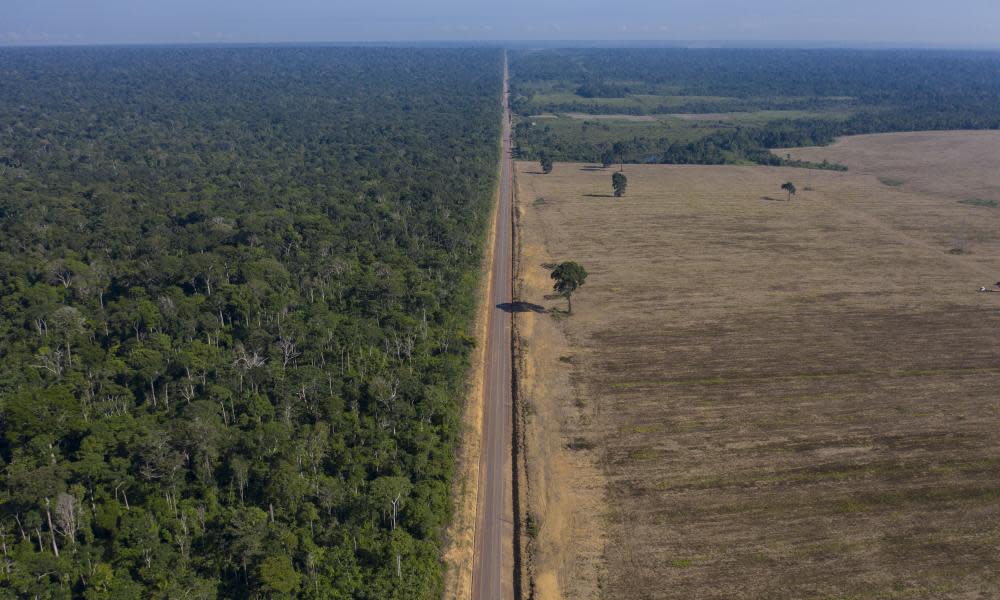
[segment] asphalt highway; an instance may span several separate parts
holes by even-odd
[[[484,392],[482,456],[480,466],[480,485],[477,514],[472,596],[473,600],[501,600],[512,595],[511,585],[512,545],[509,522],[505,517],[511,496],[510,471],[512,358],[511,315],[500,306],[511,304],[512,294],[512,186],[511,121],[509,106],[508,75],[505,55],[503,97],[503,132],[499,192],[499,204],[496,222],[493,271],[491,275],[491,310],[489,316]]]

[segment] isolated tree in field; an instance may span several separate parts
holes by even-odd
[[[572,313],[572,306],[571,297],[574,292],[585,283],[587,276],[586,270],[580,265],[571,261],[567,261],[559,264],[551,273],[551,277],[555,282],[553,288],[557,293],[566,297],[568,304],[568,312]]]
[[[612,185],[615,197],[621,197],[625,195],[627,186],[627,178],[623,172],[615,172],[612,177]]]
[[[790,202],[791,196],[796,195],[796,189],[795,185],[791,182],[787,182],[781,185],[781,189],[787,192],[787,197]]]
[[[540,159],[540,165],[542,169],[543,173],[548,174],[553,170],[553,162],[551,158],[546,155],[542,155]]]

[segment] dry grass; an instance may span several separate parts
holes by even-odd
[[[913,191],[924,174],[900,169],[868,174],[743,167],[626,166],[630,193],[623,199],[610,198],[610,172],[559,163],[551,175],[535,175],[533,163],[517,167],[523,243],[521,299],[561,310],[563,302],[544,299],[550,288],[543,263],[572,258],[591,272],[570,316],[520,315],[526,346],[525,398],[532,409],[528,432],[529,500],[540,524],[535,572],[554,597],[718,599],[1000,598],[1000,341],[1000,295],[973,292],[1000,279],[1000,211],[958,204],[953,197]],[[950,194],[981,196],[993,172],[967,176],[968,191],[949,183]],[[804,191],[787,203],[778,186],[789,179]],[[964,164],[981,158],[942,151],[938,154]],[[907,180],[898,189],[882,185],[875,175]],[[966,250],[960,255],[949,252],[960,242]]]
[[[732,120],[735,116],[731,113],[676,113],[669,116],[687,121],[725,121]]]
[[[654,122],[658,120],[655,115],[607,114],[571,113],[566,113],[565,116],[574,120],[595,121],[617,121],[640,122]]]
[[[515,315],[518,350],[519,397],[526,427],[524,431],[526,472],[525,491],[528,519],[536,531],[529,532],[529,568],[536,600],[556,600],[560,598],[583,600],[597,597],[598,579],[603,570],[604,530],[593,520],[604,512],[603,479],[594,453],[567,451],[566,440],[572,439],[573,424],[579,422],[584,412],[574,398],[574,389],[567,361],[572,361],[571,350],[556,321],[549,316],[529,310]],[[518,266],[515,297],[520,298],[527,294],[541,298],[549,285],[548,272],[538,266],[552,259],[538,239],[536,228],[518,228]],[[525,217],[524,196],[519,193],[517,209],[520,221]],[[518,164],[517,179],[525,177],[526,164]]]
[[[852,172],[876,176],[893,181],[899,181],[904,189],[957,199],[975,198],[1000,201],[1000,162],[997,158],[1000,147],[1000,131],[962,132],[921,132],[858,136],[843,138],[831,146],[776,151],[782,156],[790,152],[794,158],[819,162],[824,159],[849,166]]]

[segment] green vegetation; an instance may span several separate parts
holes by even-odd
[[[627,178],[623,172],[615,172],[612,176],[612,184],[613,192],[615,197],[622,197],[625,195],[627,187]]]
[[[482,244],[495,184],[500,128],[501,54],[494,50],[275,48],[213,49],[10,49],[0,51],[0,467],[0,598],[440,598],[442,578],[441,537],[450,514],[449,489],[471,335],[469,329]]]
[[[605,169],[615,163],[616,157],[612,148],[606,147],[602,149],[601,158],[601,164]]]
[[[963,199],[958,201],[960,204],[964,204],[978,207],[995,208],[998,206],[998,202],[994,200],[981,199],[977,198],[971,198],[967,199]]]
[[[540,531],[540,525],[537,518],[533,513],[529,513],[526,518],[526,524],[525,531],[528,537],[533,540],[537,539],[537,537]]]
[[[557,293],[565,297],[568,303],[568,312],[572,314],[572,305],[571,298],[573,293],[585,283],[588,274],[584,268],[576,262],[570,261],[566,261],[555,266],[550,275],[551,279],[555,282],[553,288]]]
[[[841,135],[897,131],[1000,128],[995,106],[1000,100],[1000,54],[982,52],[701,49],[569,49],[514,52],[512,58],[514,108],[522,117],[517,127],[517,141],[522,155],[546,151],[555,159],[607,163],[608,148],[619,142],[627,145],[624,161],[683,164],[751,163],[845,170],[842,166],[791,161],[772,154],[771,149],[826,144]],[[541,113],[563,115],[580,112],[594,117],[581,123],[579,118],[527,119]],[[643,120],[624,120],[622,115],[641,116]]]
[[[675,113],[738,111],[746,106],[727,98],[719,97],[686,97],[682,96],[645,94],[611,98],[605,97],[581,97],[571,92],[532,94],[530,103],[522,102],[516,107],[527,113],[534,114],[551,112],[570,113],[586,113],[598,115],[653,115]]]
[[[540,166],[544,174],[549,174],[553,169],[553,162],[551,158],[546,155],[542,155],[540,159]]]
[[[796,194],[797,190],[793,182],[786,182],[781,185],[781,189],[787,193],[787,200],[790,201],[792,196]]]

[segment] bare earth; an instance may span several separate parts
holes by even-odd
[[[964,168],[969,192],[929,176],[923,163],[889,172],[833,172],[755,167],[627,166],[628,196],[610,198],[611,171],[560,163],[550,175],[537,175],[533,163],[518,163],[517,181],[521,244],[518,299],[562,313],[566,302],[552,298],[545,263],[576,259],[591,275],[574,300],[573,316],[527,311],[516,316],[522,340],[521,396],[527,412],[528,512],[539,526],[531,547],[538,598],[804,599],[1000,598],[1000,295],[974,291],[1000,280],[1000,210],[956,203],[956,198],[981,195],[995,177],[1000,136],[985,156],[979,139],[967,145],[952,134],[941,151],[925,150],[955,164],[933,167],[943,174]],[[870,152],[885,159],[899,145],[890,135]],[[778,186],[791,179],[800,193],[788,203]],[[906,179],[902,187],[887,187],[876,176]]]

